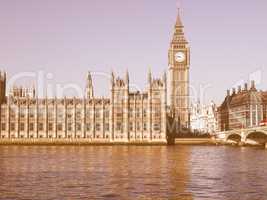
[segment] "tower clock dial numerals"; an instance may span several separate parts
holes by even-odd
[[[175,55],[175,60],[180,63],[185,61],[186,58],[185,53],[181,52],[177,52]]]

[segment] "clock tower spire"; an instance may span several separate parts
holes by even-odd
[[[168,56],[169,66],[169,94],[168,96],[171,109],[174,114],[175,121],[178,123],[180,128],[189,128],[190,124],[189,109],[189,77],[190,55],[190,48],[188,43],[185,37],[184,31],[184,27],[180,15],[180,9],[178,9],[178,13],[175,25],[174,30],[173,36],[170,44]]]
[[[183,27],[183,26],[180,15],[180,8],[178,8],[178,13],[175,26],[178,27]]]

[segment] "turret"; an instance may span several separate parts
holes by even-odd
[[[149,89],[151,87],[152,81],[152,77],[151,68],[149,68],[148,75],[148,81]]]
[[[167,76],[166,72],[164,72],[162,78],[163,83],[165,88],[167,88]]]
[[[88,72],[87,77],[86,92],[86,96],[88,99],[92,99],[94,97],[94,93],[92,79],[91,74],[92,73]]]
[[[125,80],[126,85],[129,89],[129,74],[128,70],[126,71]]]
[[[110,77],[111,84],[111,88],[113,88],[115,84],[115,76],[113,71],[111,71],[111,79]]]
[[[248,84],[246,82],[244,85],[244,91],[247,91],[248,89]]]
[[[228,88],[227,92],[227,96],[228,98],[231,94],[230,95],[230,90]]]
[[[258,91],[257,90],[255,85],[255,81],[253,79],[251,82],[251,86],[250,90]]]
[[[116,78],[112,71],[111,79],[112,89],[113,92],[120,92],[122,95],[122,90],[124,95],[127,94],[128,94],[129,90],[129,77],[128,72],[126,73],[125,78],[117,77]],[[123,96],[119,95],[121,99],[121,97]]]
[[[236,93],[236,88],[233,88],[232,91],[232,95],[235,95]]]

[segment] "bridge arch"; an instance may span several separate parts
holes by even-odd
[[[267,143],[267,131],[261,130],[256,130],[254,131],[250,131],[246,134],[245,139],[247,143],[254,144],[262,144],[262,145]]]
[[[239,133],[232,133],[230,134],[226,137],[226,141],[229,142],[237,143],[241,142],[242,137],[241,136]]]

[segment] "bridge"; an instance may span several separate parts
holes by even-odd
[[[228,131],[218,132],[214,135],[213,136],[214,139],[219,142],[233,144],[246,145],[244,144],[255,145],[265,145],[266,149],[267,147],[267,126],[262,126],[264,127],[253,127],[245,129],[240,129],[232,130]]]

